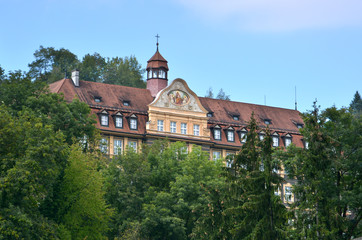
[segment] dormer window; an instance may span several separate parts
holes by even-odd
[[[214,133],[214,139],[217,140],[221,140],[221,128],[219,126],[215,126],[213,131]]]
[[[300,123],[297,123],[297,128],[299,129],[303,128],[304,125]]]
[[[260,141],[263,141],[265,136],[265,132],[263,131],[262,130],[259,134],[259,137]]]
[[[245,143],[247,139],[247,132],[246,128],[243,128],[240,132],[240,141],[243,143]]]
[[[292,137],[289,133],[285,135],[284,138],[284,143],[285,147],[288,147],[292,142]]]
[[[278,147],[279,145],[279,134],[276,132],[275,131],[272,135],[273,146],[272,144],[273,147]]]
[[[239,120],[239,116],[237,115],[233,115],[233,120],[234,120],[238,121]]]
[[[114,115],[114,119],[115,127],[118,128],[123,128],[123,115],[119,112]]]
[[[230,142],[234,142],[234,129],[231,127],[230,126],[227,130],[227,140]]]
[[[101,102],[101,97],[96,96],[95,98],[94,96],[94,101],[98,103]]]
[[[108,114],[109,115],[107,111],[103,110],[102,112],[98,113],[99,115],[100,121],[100,125],[103,126],[104,126],[108,127],[109,125],[109,118]]]
[[[264,123],[267,125],[270,125],[271,123],[271,119],[264,119]]]
[[[212,112],[208,112],[207,115],[207,117],[213,117],[213,113]]]
[[[131,130],[137,130],[138,126],[136,125],[138,125],[137,120],[137,116],[134,114],[132,114],[129,119],[129,125]]]
[[[124,106],[130,106],[130,101],[124,100],[123,103]]]

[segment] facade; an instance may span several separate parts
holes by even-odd
[[[128,147],[133,148],[137,151],[142,143],[150,144],[157,139],[167,138],[171,141],[182,141],[186,143],[187,151],[191,151],[193,146],[197,145],[210,154],[210,159],[224,158],[230,154],[236,154],[244,143],[246,134],[248,130],[246,127],[253,111],[261,129],[266,129],[267,124],[272,134],[274,147],[285,147],[292,143],[299,147],[304,147],[302,137],[299,132],[299,128],[303,127],[303,121],[298,111],[294,110],[223,100],[199,97],[190,89],[185,81],[181,79],[176,79],[169,84],[167,79],[168,69],[167,62],[159,52],[157,46],[157,51],[148,62],[147,69],[147,89],[144,89],[79,80],[79,71],[74,71],[71,79],[63,79],[54,83],[50,84],[50,91],[57,93],[63,93],[66,100],[71,101],[76,98],[88,104],[93,114],[97,115],[96,127],[102,132],[102,142],[101,151],[111,155],[122,153]],[[287,180],[278,193],[286,202],[293,201],[293,197],[291,193],[291,183],[282,170],[281,174]],[[265,131],[261,130],[259,134],[262,139]]]

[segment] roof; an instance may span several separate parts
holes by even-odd
[[[270,120],[271,124],[269,125],[270,129],[282,131],[287,132],[299,133],[299,130],[295,123],[303,122],[299,111],[295,110],[252,104],[232,101],[208,98],[203,97],[199,97],[201,103],[208,111],[213,113],[213,116],[209,118],[209,123],[219,124],[223,125],[240,126],[246,126],[250,119],[253,111],[256,119],[260,126],[266,126],[263,121],[266,119]],[[234,120],[232,116],[238,116],[239,120]]]
[[[159,53],[158,48],[157,48],[156,52],[148,61],[147,68],[145,69],[154,68],[158,68],[162,67],[166,69],[167,71],[168,69],[169,71],[167,62],[163,56]]]

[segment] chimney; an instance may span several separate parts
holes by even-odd
[[[79,87],[79,70],[76,69],[72,71],[72,75],[71,77],[73,82],[76,87]]]

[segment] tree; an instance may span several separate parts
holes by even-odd
[[[353,110],[351,111],[357,114],[361,114],[362,112],[362,100],[360,95],[358,91],[357,90],[352,101],[350,105],[350,108]]]
[[[73,146],[68,160],[68,164],[65,170],[60,192],[61,198],[58,215],[60,222],[64,227],[62,230],[62,235],[70,235],[72,239],[106,239],[105,234],[108,229],[108,224],[114,211],[108,207],[104,198],[105,194],[103,187],[104,180],[100,171],[98,171],[98,159],[89,153],[83,153],[78,146]]]
[[[76,68],[76,67],[79,62],[76,55],[66,49],[62,48],[57,50],[52,47],[45,48],[40,45],[40,49],[35,51],[34,56],[36,60],[29,64],[29,74],[32,79],[39,80],[47,83],[51,83],[70,76],[72,70]]]
[[[226,95],[226,94],[223,90],[222,88],[221,88],[218,93],[216,97],[216,99],[227,100],[231,101],[230,100],[230,95]],[[210,87],[207,91],[205,97],[212,98],[214,98],[214,94],[212,88]]]
[[[117,57],[110,59],[108,59],[104,70],[103,79],[104,83],[114,84],[126,86],[130,86],[134,87],[145,88],[146,84],[142,79],[142,75],[145,70],[141,68],[141,66],[133,55],[129,57],[121,58]]]
[[[106,65],[106,60],[100,54],[96,53],[92,55],[88,54],[84,56],[82,62],[79,63],[78,67],[80,74],[80,79],[85,81],[102,82],[103,82],[103,73],[105,69]]]
[[[314,110],[303,115],[305,126],[301,131],[307,147],[303,149],[291,148],[288,153],[292,157],[285,164],[291,176],[297,178],[297,183],[294,187],[295,203],[292,207],[295,216],[292,237],[296,239],[304,238],[309,239],[348,239],[361,236],[361,228],[360,224],[361,216],[360,192],[361,180],[361,168],[360,164],[362,140],[360,134],[362,127],[360,118],[356,118],[345,109],[338,110],[334,107],[327,109],[321,114],[315,103]]]

